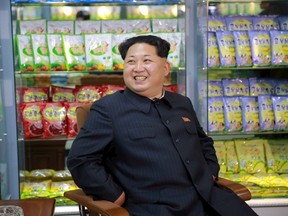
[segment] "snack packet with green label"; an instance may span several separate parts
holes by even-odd
[[[64,51],[66,62],[67,70],[72,71],[84,71],[86,68],[85,63],[86,65],[85,58],[85,49],[84,40],[82,35],[62,35],[62,39],[63,43]]]
[[[17,35],[16,38],[18,50],[19,57],[19,61],[20,71],[23,72],[30,72],[34,71],[34,61],[32,47],[31,43],[30,36],[26,35]]]
[[[47,43],[49,51],[49,58],[51,66],[51,70],[54,71],[65,71],[66,69],[66,62],[64,54],[63,46],[62,42],[62,38],[60,34],[48,34],[47,37]]]
[[[112,34],[88,34],[84,35],[85,48],[86,60],[86,66],[88,71],[105,71],[112,70],[112,63],[113,65],[112,58]]]
[[[46,35],[36,34],[32,34],[31,37],[31,42],[33,51],[34,59],[35,71],[48,71],[50,70],[49,55],[49,50],[47,46]]]

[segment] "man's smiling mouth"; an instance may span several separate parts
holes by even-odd
[[[134,79],[136,80],[140,80],[141,81],[146,79],[148,77],[144,76],[135,76]]]

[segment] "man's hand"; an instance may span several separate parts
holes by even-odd
[[[122,193],[118,198],[118,199],[114,201],[114,203],[120,206],[124,203],[126,198],[125,199],[125,194],[123,191]]]

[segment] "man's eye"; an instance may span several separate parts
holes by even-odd
[[[149,59],[145,59],[144,62],[147,63],[151,62],[151,60]]]
[[[132,64],[136,63],[135,62],[134,60],[128,60],[127,63]]]

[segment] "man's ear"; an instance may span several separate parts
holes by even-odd
[[[170,69],[171,66],[170,63],[166,61],[164,66],[165,72],[165,76],[167,76],[170,72],[171,67]]]

